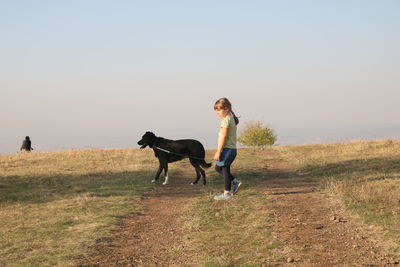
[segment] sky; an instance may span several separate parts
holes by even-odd
[[[214,101],[225,96],[232,102],[235,113],[240,116],[239,135],[248,121],[260,121],[275,130],[280,145],[344,142],[359,139],[400,139],[400,15],[400,0],[274,1],[206,1],[129,1],[125,0],[107,1],[95,0],[41,1],[0,0],[0,154],[17,153],[25,136],[30,135],[35,152],[69,149],[138,147],[136,143],[146,131],[153,131],[156,135],[171,139],[191,138],[200,140],[206,148],[216,148],[220,120],[213,110]]]

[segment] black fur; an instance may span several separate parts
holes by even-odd
[[[204,159],[205,155],[205,151],[203,145],[199,141],[191,139],[173,140],[166,139],[161,137],[157,137],[154,133],[150,132],[146,132],[142,137],[142,138],[137,144],[141,146],[140,149],[144,148],[148,146],[154,150],[155,155],[158,159],[160,164],[154,180],[155,182],[159,177],[163,169],[167,177],[168,173],[168,163],[178,161],[184,158],[182,155],[189,157],[190,162],[195,169],[196,173],[196,178],[191,184],[196,184],[202,176],[204,186],[206,183],[206,176],[205,172],[201,167],[207,168],[211,167],[211,163],[206,163]],[[168,153],[155,148],[155,146],[171,152],[173,153]],[[179,155],[172,154],[174,153],[179,154]]]

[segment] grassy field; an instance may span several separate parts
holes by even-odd
[[[90,246],[100,239],[109,237],[118,226],[118,221],[121,216],[140,212],[142,208],[138,200],[142,192],[152,189],[154,184],[149,183],[158,164],[151,150],[119,149],[115,150],[79,150],[43,153],[31,153],[0,156],[0,266],[73,266],[90,252]],[[197,249],[199,261],[205,266],[256,266],[266,258],[275,262],[284,261],[277,256],[280,244],[272,242],[270,223],[272,216],[269,202],[259,192],[260,182],[268,178],[268,160],[284,161],[293,166],[298,173],[319,181],[321,186],[345,202],[348,208],[370,224],[379,225],[388,231],[387,237],[400,244],[400,142],[386,140],[380,141],[325,145],[283,146],[272,147],[265,150],[253,149],[241,149],[234,167],[235,174],[247,183],[238,198],[228,202],[216,202],[211,198],[223,189],[222,179],[212,171],[208,171],[209,185],[203,195],[199,196],[182,220],[183,225],[189,229],[191,242]],[[175,163],[170,175],[178,176],[188,163]],[[207,151],[208,159],[214,151]],[[240,232],[240,239],[235,238]]]
[[[87,252],[87,247],[94,243],[96,239],[108,237],[116,227],[119,217],[140,211],[141,207],[137,200],[142,192],[151,188],[150,178],[148,170],[156,168],[157,163],[150,151],[145,151],[123,149],[119,150],[93,150],[39,153],[32,153],[4,156],[0,156],[0,265],[15,266],[72,266]]]
[[[198,200],[189,213],[189,227],[195,229],[193,237],[196,247],[200,247],[203,252],[201,261],[204,266],[259,266],[259,262],[263,262],[265,258],[276,263],[285,261],[274,251],[279,250],[280,244],[273,243],[269,237],[273,230],[269,228],[268,222],[273,215],[269,214],[272,203],[268,203],[264,197],[257,192],[257,188],[262,180],[269,178],[267,158],[277,161],[283,161],[294,167],[295,172],[319,182],[321,189],[327,191],[345,203],[346,207],[368,224],[382,227],[387,233],[386,237],[399,245],[391,249],[394,254],[399,254],[400,239],[400,142],[389,140],[365,142],[361,141],[342,144],[287,146],[276,146],[264,150],[252,149],[241,149],[235,167],[235,172],[242,180],[246,181],[246,188],[240,193],[240,198],[229,202],[216,202],[211,198],[219,189],[223,188],[222,180],[212,176],[209,196]],[[271,159],[272,154],[277,157]]]

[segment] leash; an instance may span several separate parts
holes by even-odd
[[[153,144],[153,148],[157,149],[158,150],[162,151],[166,153],[175,155],[180,156],[184,158],[190,158],[198,160],[204,160],[206,159],[202,158],[186,155],[172,152],[162,148],[158,147],[154,145]]]

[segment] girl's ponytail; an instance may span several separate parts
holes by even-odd
[[[231,111],[231,112],[234,118],[236,125],[240,124],[239,123],[239,119],[238,118],[232,110]]]

